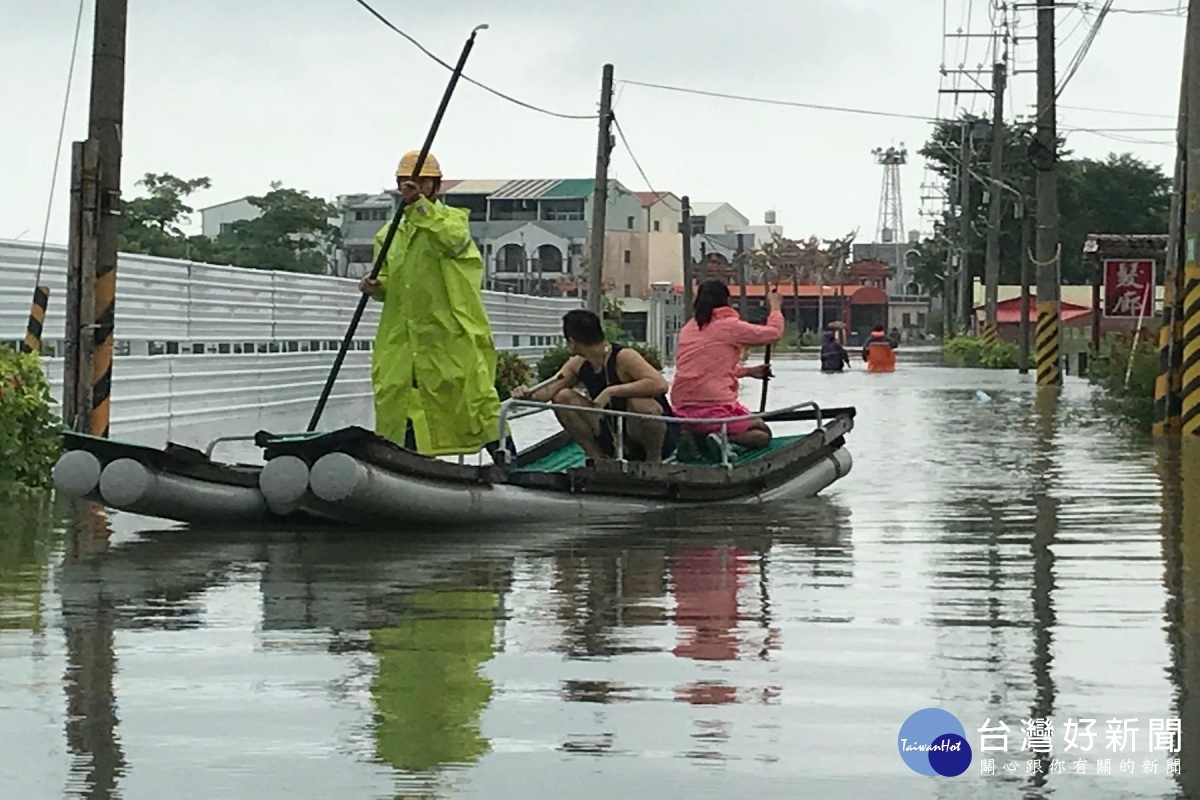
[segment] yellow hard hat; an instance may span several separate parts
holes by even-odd
[[[406,153],[402,156],[396,171],[397,177],[407,178],[412,176],[420,154],[419,151],[414,150]],[[432,177],[441,178],[442,174],[438,161],[432,153],[428,153],[420,171],[420,177]]]

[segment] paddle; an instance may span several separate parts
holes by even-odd
[[[765,412],[766,408],[768,393],[769,378],[770,373],[769,369],[772,349],[772,345],[767,345],[765,349],[764,360],[764,367],[769,368],[764,371],[760,403],[759,413]],[[772,290],[768,284],[768,307],[769,305],[769,294],[773,291],[777,291],[778,283]],[[768,309],[768,316],[770,312]]]
[[[474,28],[465,44],[453,71],[413,170],[411,181],[417,181],[452,95],[474,43],[477,32],[488,27],[485,23]],[[334,384],[370,298],[368,294],[362,293],[358,304],[317,404],[307,427],[307,432],[314,432],[326,405]],[[377,278],[403,217],[406,204],[401,199],[369,276],[372,280]]]
[[[765,421],[774,422],[815,421],[819,412],[822,422],[847,415],[852,417],[856,415],[856,407],[838,407],[832,408],[812,409],[800,409],[789,411],[783,411],[764,414],[761,418]]]

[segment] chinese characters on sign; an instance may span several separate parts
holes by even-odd
[[[1020,728],[1014,732],[1006,722],[988,718],[979,729],[980,775],[1030,775],[1042,773],[1114,774],[1114,760],[1118,774],[1177,775],[1180,771],[1180,758],[1164,756],[1162,764],[1155,753],[1178,754],[1181,749],[1181,723],[1179,719],[1149,719],[1144,729],[1136,718],[1109,719],[1104,722],[1103,746],[1098,740],[1102,733],[1093,729],[1098,720],[1068,718],[1059,728],[1051,718],[1022,719]],[[1021,744],[1014,758],[1009,752],[1010,733],[1014,744]],[[1096,758],[1084,756],[1094,750]],[[1139,759],[1137,753],[1147,754]]]
[[[1105,317],[1126,318],[1150,317],[1153,312],[1155,296],[1155,262],[1151,260],[1137,260],[1109,259],[1104,261],[1104,313]]]

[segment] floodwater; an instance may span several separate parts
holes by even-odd
[[[893,375],[820,375],[813,354],[777,360],[771,405],[807,400],[857,407],[853,473],[820,498],[784,507],[660,514],[624,528],[521,529],[362,535],[317,530],[192,533],[142,518],[25,501],[0,507],[0,797],[7,798],[602,798],[1197,798],[1200,586],[1196,583],[1200,510],[1182,508],[1179,458],[1123,430],[1094,407],[1090,388],[1076,379],[1039,400],[1031,376],[941,368],[935,350],[905,347]],[[961,721],[973,760],[959,777],[925,777],[906,767],[896,744],[905,718],[923,707],[941,707]],[[1053,753],[1023,749],[1022,719],[1051,720]],[[1096,719],[1090,751],[1065,750],[1065,722]],[[1008,725],[1007,750],[983,751],[981,727]],[[1108,741],[1108,720],[1130,721],[1131,742]],[[1200,485],[1190,467],[1192,503]]]

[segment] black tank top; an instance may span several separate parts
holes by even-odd
[[[578,380],[586,387],[591,398],[597,397],[605,388],[622,384],[617,371],[616,363],[617,355],[624,348],[621,344],[612,343],[611,350],[602,373],[597,373],[586,359],[578,371]],[[622,397],[614,397],[609,407],[617,411],[628,411],[628,398]],[[665,394],[660,394],[656,398],[666,416],[674,416]]]

